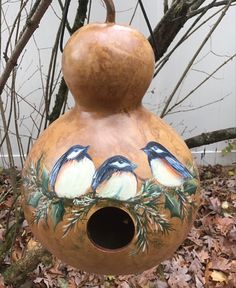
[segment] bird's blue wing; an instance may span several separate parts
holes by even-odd
[[[193,177],[189,170],[178,160],[173,156],[166,155],[165,160],[178,172],[185,178],[193,178]]]
[[[111,169],[110,171],[108,170],[106,165],[103,164],[95,173],[93,177],[92,183],[92,187],[95,192],[96,190],[96,189],[100,183],[101,183],[105,180],[108,180],[111,176],[113,171]]]
[[[67,153],[66,153],[62,155],[57,161],[54,165],[50,173],[49,179],[51,187],[54,189],[54,187],[56,180],[57,176],[62,165],[66,162],[67,162]]]

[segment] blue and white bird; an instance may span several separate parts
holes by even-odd
[[[92,181],[95,171],[95,167],[91,158],[87,152],[89,148],[89,146],[74,145],[57,160],[51,171],[49,179],[51,186],[58,197],[60,197],[72,199],[80,196],[86,193],[91,186]]]
[[[126,200],[135,196],[137,192],[137,178],[133,170],[138,166],[123,156],[117,155],[115,156],[111,157],[104,162],[98,169],[95,173],[92,183],[92,187],[94,191],[99,197],[104,198],[111,198],[119,200]]]
[[[194,178],[193,177],[189,170],[169,151],[165,147],[159,143],[152,141],[145,146],[142,150],[147,154],[149,163],[152,173],[153,177],[162,185],[172,187],[176,186],[180,186],[188,179]]]

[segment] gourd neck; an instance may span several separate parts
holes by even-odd
[[[107,23],[115,23],[115,8],[114,4],[112,0],[103,0],[106,6],[107,11],[106,22]]]

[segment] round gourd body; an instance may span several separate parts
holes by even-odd
[[[27,159],[23,172],[23,203],[25,214],[34,234],[41,243],[56,256],[68,264],[89,272],[104,274],[127,274],[141,272],[156,265],[172,255],[185,238],[193,222],[199,202],[198,175],[190,152],[184,142],[173,129],[143,107],[141,103],[142,98],[151,81],[154,67],[154,59],[152,50],[145,38],[135,30],[113,24],[93,24],[85,27],[72,36],[65,48],[63,59],[63,74],[76,102],[75,107],[57,120],[46,129],[35,143]]]

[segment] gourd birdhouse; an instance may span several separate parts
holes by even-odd
[[[131,27],[115,24],[113,2],[105,0],[108,12],[106,24],[88,24],[73,34],[66,45],[62,56],[62,69],[65,80],[75,100],[75,106],[47,128],[35,143],[25,163],[23,174],[23,203],[25,215],[36,238],[52,253],[64,262],[85,271],[102,274],[127,274],[141,272],[154,266],[172,255],[185,238],[193,222],[199,202],[198,175],[191,153],[183,141],[172,128],[142,106],[142,99],[152,80],[154,69],[154,56],[151,46],[144,36]]]

